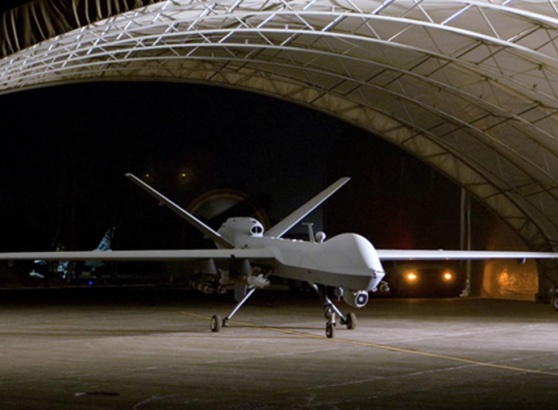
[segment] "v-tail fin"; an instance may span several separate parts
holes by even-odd
[[[269,237],[275,237],[279,238],[291,229],[295,225],[320,205],[350,180],[347,176],[338,180],[295,211],[285,218],[280,222],[265,232],[264,236]]]
[[[149,194],[161,202],[159,203],[168,207],[174,212],[193,226],[204,234],[206,235],[223,248],[233,249],[234,245],[217,232],[205,224],[197,218],[163,195],[131,173],[127,173],[126,176],[130,179],[137,185],[143,189]]]
[[[111,226],[106,232],[95,250],[96,251],[106,251],[111,249],[112,243],[112,239],[115,228]]]

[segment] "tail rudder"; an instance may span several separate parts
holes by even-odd
[[[218,245],[223,248],[230,249],[234,248],[234,245],[216,231],[205,224],[189,212],[182,208],[162,194],[134,175],[127,172],[126,177],[159,201],[160,205],[166,206],[182,218],[201,232],[210,238]]]
[[[106,232],[100,242],[98,246],[93,250],[96,251],[104,251],[111,250],[112,242],[112,240],[115,228],[111,226]]]
[[[280,237],[284,234],[326,200],[350,180],[347,176],[338,180],[327,188],[314,197],[302,206],[293,212],[277,224],[265,232],[264,236],[269,237]]]

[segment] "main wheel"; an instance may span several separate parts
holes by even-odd
[[[551,298],[551,303],[553,307],[557,312],[558,310],[558,295],[553,295]]]
[[[330,322],[326,323],[326,330],[325,328],[327,338],[333,338],[334,336],[335,331],[335,327],[333,323],[328,323]]]
[[[219,332],[221,329],[222,321],[220,316],[218,315],[213,315],[210,322],[210,327],[212,332]]]
[[[357,323],[357,319],[356,314],[352,313],[354,312],[349,312],[347,315],[346,325],[347,329],[352,330],[354,330],[356,327]]]

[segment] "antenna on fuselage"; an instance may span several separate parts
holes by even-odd
[[[164,205],[170,208],[170,209],[197,229],[206,235],[223,248],[233,249],[234,245],[217,232],[205,224],[193,215],[160,193],[140,179],[131,173],[127,173],[126,176],[133,181],[133,182],[159,201],[160,205]]]
[[[314,233],[313,224],[312,222],[304,222],[303,225],[306,225],[308,230],[308,234],[309,242],[314,243],[322,243],[324,242],[326,238],[326,234],[324,232],[320,231]]]
[[[265,232],[263,236],[270,237],[276,237],[278,238],[282,236],[311,212],[320,205],[338,190],[348,182],[349,182],[351,178],[345,177],[338,180],[295,211],[285,218],[280,222]]]
[[[313,243],[317,242],[316,241],[313,228],[313,223],[311,222],[306,222],[302,224],[307,226],[308,234],[308,236],[309,242]]]

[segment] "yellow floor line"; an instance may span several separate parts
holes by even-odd
[[[530,369],[526,368],[479,361],[465,358],[410,349],[355,340],[343,338],[337,338],[327,339],[325,335],[317,335],[301,331],[290,329],[285,329],[276,327],[260,325],[248,322],[243,322],[235,320],[234,322],[240,325],[263,329],[281,333],[291,335],[312,339],[324,339],[331,342],[367,347],[384,350],[446,360],[472,365],[510,371],[527,373],[544,375],[558,377],[558,373],[541,370]],[[195,318],[209,321],[209,317],[188,312],[181,312],[181,314]]]

